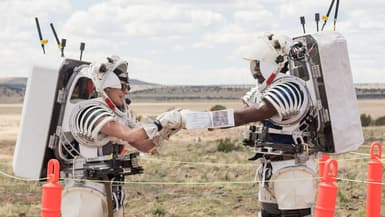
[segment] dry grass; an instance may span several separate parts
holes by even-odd
[[[385,116],[385,100],[376,100],[370,99],[372,100],[367,99],[369,100],[359,100],[358,102],[360,114],[365,113],[370,115],[374,118],[379,118],[377,117]]]
[[[139,182],[154,181],[164,184],[148,184],[142,183],[126,184],[127,197],[126,202],[126,216],[163,216],[167,217],[186,216],[255,216],[258,209],[257,188],[247,184],[206,184],[212,182],[252,181],[257,165],[246,160],[251,156],[251,151],[240,144],[240,137],[243,127],[212,131],[200,130],[189,131],[183,130],[177,134],[161,148],[159,154],[150,158],[142,158],[140,162],[145,169],[144,174],[130,177],[126,180]],[[21,181],[0,175],[0,216],[9,217],[24,216],[39,216],[41,188],[39,183],[35,182]],[[12,156],[20,119],[21,105],[0,105],[0,171],[12,174]],[[365,216],[365,209],[366,185],[361,183],[338,181],[339,191],[337,201],[336,216]],[[170,109],[179,107],[202,111],[207,110],[216,103],[230,107],[236,107],[240,104],[235,101],[215,102],[197,102],[183,102],[151,103],[141,102],[135,103],[131,106],[137,113],[153,116]],[[339,155],[339,177],[361,180],[365,180],[366,176],[367,158],[352,160],[352,158],[363,157],[351,154]],[[368,153],[368,145],[375,140],[385,143],[385,127],[369,127],[364,129],[365,143],[357,152]],[[385,100],[379,102],[359,101],[361,111],[375,116],[371,111],[377,111],[379,116],[383,116],[381,109],[385,113],[384,107]],[[218,139],[231,138],[239,149],[226,153],[217,151]],[[201,162],[216,163],[219,165],[185,163],[181,162]],[[195,183],[207,183],[200,185],[182,184],[181,183]],[[385,205],[382,206],[382,216],[385,216]]]
[[[168,102],[134,102],[130,107],[139,115],[155,116],[159,114],[161,112],[169,110],[175,108],[181,108],[193,110],[198,111],[207,111],[213,106],[219,104],[224,106],[227,108],[237,108],[241,105],[240,101],[228,100],[226,101],[221,101],[217,102],[209,101],[193,101],[187,102],[189,101],[176,102],[172,101]]]
[[[22,106],[22,104],[0,104],[0,115],[16,114],[19,115],[21,114]]]
[[[173,108],[183,108],[200,111],[204,111],[208,110],[213,106],[217,104],[222,105],[228,108],[237,108],[241,106],[240,100],[231,100],[217,101],[204,100],[200,101],[185,101],[156,102],[134,102],[130,107],[139,115],[146,115],[153,116]],[[385,116],[385,100],[382,99],[378,100],[358,100],[358,104],[360,113],[364,113],[369,114],[373,117]],[[22,104],[0,104],[0,115],[9,115],[13,114],[20,115],[22,108]],[[5,117],[1,116],[0,119],[2,122]]]

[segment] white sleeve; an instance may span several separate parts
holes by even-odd
[[[75,128],[71,128],[71,132],[76,140],[80,143],[87,145],[98,146],[104,145],[108,136],[103,134],[102,135],[100,131],[104,125],[116,119],[112,112],[106,108],[100,105],[91,104],[79,110],[75,116],[74,123]]]
[[[290,118],[292,115],[296,115],[301,111],[303,106],[308,106],[304,104],[306,95],[305,97],[306,92],[303,91],[304,88],[301,88],[300,84],[293,82],[287,82],[283,83],[280,83],[272,86],[267,89],[263,94],[262,98],[270,103],[276,110],[281,120]]]
[[[261,94],[257,87],[255,87],[251,89],[241,98],[243,102],[249,106],[253,106],[258,105],[260,104]]]

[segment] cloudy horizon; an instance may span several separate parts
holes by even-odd
[[[296,36],[302,34],[302,28],[299,22],[299,16],[305,16],[307,33],[315,32],[314,13],[325,14],[331,1],[327,0],[318,1],[314,0],[208,0],[204,1],[172,0],[88,0],[84,1],[68,0],[2,0],[0,4],[0,25],[4,27],[0,40],[2,44],[0,55],[2,66],[0,77],[26,77],[34,65],[43,63],[52,67],[58,67],[61,60],[59,51],[49,25],[53,23],[60,38],[67,38],[65,53],[67,58],[78,59],[80,54],[80,42],[86,42],[86,48],[82,60],[92,61],[115,54],[128,60],[130,77],[148,82],[167,84],[205,85],[210,84],[253,84],[247,61],[242,60],[242,50],[248,46],[259,33],[272,32]],[[347,39],[354,83],[385,83],[385,61],[382,60],[385,52],[381,47],[385,39],[385,27],[383,10],[385,2],[378,0],[367,1],[364,5],[359,0],[341,1],[337,25],[337,31],[341,32]],[[39,19],[44,38],[50,40],[45,49],[47,55],[43,56],[35,24],[35,16]],[[332,30],[332,16],[325,29]]]

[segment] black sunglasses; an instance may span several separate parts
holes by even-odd
[[[129,84],[123,83],[121,83],[121,90],[123,91],[128,90],[126,91],[130,91],[131,88]]]

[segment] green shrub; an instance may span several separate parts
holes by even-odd
[[[136,115],[136,121],[139,122],[142,120],[142,115],[138,115],[137,117]]]
[[[237,148],[235,144],[235,141],[233,141],[229,138],[224,138],[226,139],[222,139],[218,140],[218,145],[217,150],[221,152],[227,153],[233,151],[233,150],[237,150]]]
[[[223,110],[227,108],[226,107],[222,105],[215,105],[211,107],[210,110],[211,111]]]
[[[164,207],[160,205],[157,205],[156,207],[152,212],[153,215],[157,217],[160,217],[165,216],[166,212]]]
[[[364,127],[371,125],[372,121],[372,117],[371,116],[364,113],[365,114],[361,114],[360,117],[361,121],[361,125]]]
[[[384,116],[377,118],[374,122],[375,125],[377,126],[381,126],[385,125],[385,116]]]

